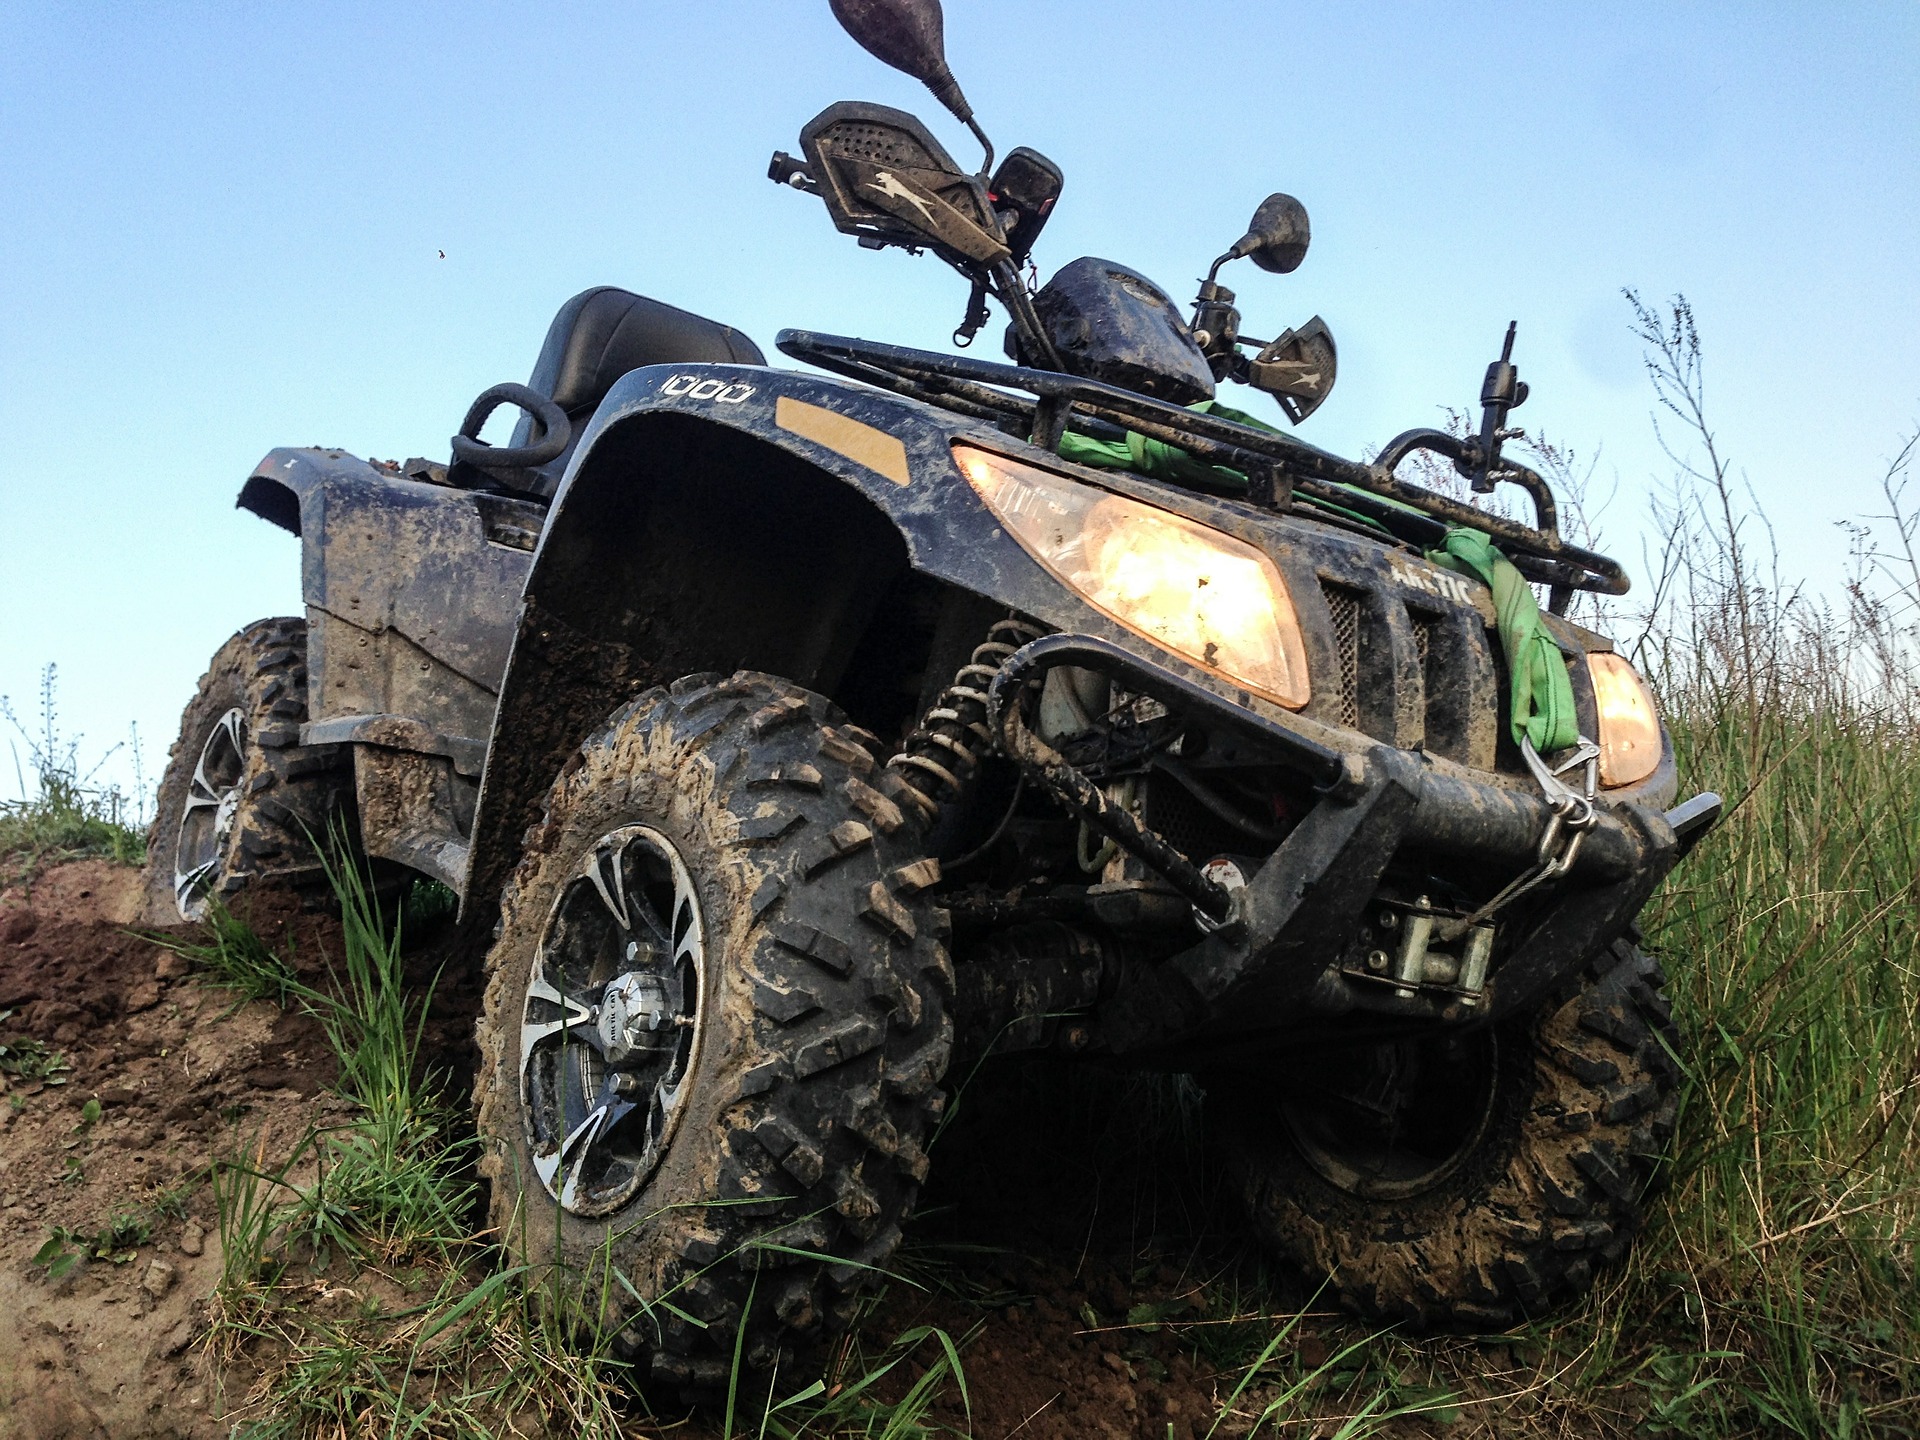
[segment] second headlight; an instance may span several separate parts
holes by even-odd
[[[1653,774],[1661,761],[1663,746],[1661,729],[1650,687],[1627,660],[1614,653],[1596,652],[1586,656],[1597,709],[1600,780],[1608,788],[1636,784]]]
[[[1105,614],[1144,637],[1283,706],[1298,710],[1311,695],[1303,644],[1289,591],[1271,559],[1247,543],[1172,513],[983,450],[956,445],[955,458],[963,474],[1010,534],[1052,574]]]

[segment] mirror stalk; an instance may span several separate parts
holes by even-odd
[[[888,65],[922,81],[945,108],[972,130],[987,152],[980,174],[990,173],[995,149],[974,117],[974,112],[946,61],[944,49],[944,18],[939,0],[830,0],[832,11],[844,30],[863,48]]]
[[[984,177],[991,174],[995,157],[995,147],[982,128],[970,113],[962,118],[984,149],[985,154],[979,174]]]

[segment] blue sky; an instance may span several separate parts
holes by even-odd
[[[8,0],[0,6],[0,583],[0,692],[31,711],[40,667],[58,661],[63,717],[94,755],[138,722],[154,770],[208,655],[241,623],[299,608],[295,542],[231,506],[252,464],[273,445],[330,444],[381,457],[440,456],[470,397],[493,381],[524,378],[556,306],[589,284],[618,283],[744,327],[766,346],[788,324],[943,348],[966,300],[962,282],[930,258],[870,254],[834,232],[817,202],[764,181],[766,158],[830,101],[862,97],[922,113],[964,162],[978,152],[922,90],[860,52],[832,23],[825,0],[717,0],[704,4],[53,4]],[[1068,186],[1038,259],[1044,272],[1089,252],[1135,265],[1181,298],[1271,189],[1298,194],[1313,215],[1314,249],[1292,277],[1229,271],[1254,334],[1324,315],[1341,345],[1340,387],[1300,434],[1349,454],[1470,400],[1508,318],[1534,398],[1517,419],[1600,459],[1606,538],[1637,561],[1648,489],[1671,469],[1656,449],[1621,286],[1692,298],[1707,342],[1709,398],[1720,436],[1771,513],[1793,570],[1833,584],[1845,549],[1834,522],[1874,510],[1883,461],[1920,419],[1920,6],[1867,5],[1135,3],[1131,0],[948,0],[949,54],[1000,150],[1029,143],[1064,165]]]

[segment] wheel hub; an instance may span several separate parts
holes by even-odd
[[[690,873],[670,840],[650,827],[633,825],[602,836],[562,885],[531,966],[521,1027],[520,1066],[523,1119],[534,1168],[549,1193],[570,1214],[608,1215],[628,1203],[658,1166],[675,1131],[701,1039],[705,933]]]
[[[652,971],[631,971],[608,983],[597,1011],[597,1027],[603,1053],[610,1065],[645,1064],[673,1042],[676,1017],[665,979]]]
[[[208,897],[219,879],[237,820],[246,755],[246,726],[243,712],[237,706],[220,717],[207,735],[188,785],[175,844],[174,893],[181,918],[191,921],[204,917]]]

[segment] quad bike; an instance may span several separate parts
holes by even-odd
[[[912,115],[871,104],[833,105],[771,167],[864,244],[933,252],[972,284],[961,343],[1004,306],[1010,364],[787,330],[778,348],[816,371],[776,368],[739,332],[612,287],[586,291],[560,310],[528,382],[482,393],[443,462],[365,462],[337,450],[275,449],[245,483],[238,504],[301,538],[306,617],[256,623],[220,651],[183,721],[152,842],[153,904],[185,918],[247,885],[318,880],[315,838],[344,823],[367,859],[452,886],[488,975],[477,1108],[498,1232],[520,1258],[619,1282],[581,1285],[645,1377],[697,1387],[840,1323],[901,1240],[949,1079],[986,1055],[1025,1049],[1200,1076],[1259,1238],[1364,1313],[1429,1324],[1504,1325],[1568,1298],[1630,1243],[1674,1117],[1677,1073],[1660,969],[1636,947],[1636,912],[1720,813],[1712,794],[1677,805],[1673,750],[1645,683],[1604,638],[1562,618],[1574,591],[1624,592],[1622,568],[1561,536],[1547,483],[1501,451],[1524,392],[1508,350],[1488,369],[1478,436],[1414,429],[1359,464],[1212,402],[1228,379],[1267,391],[1296,423],[1325,400],[1336,371],[1332,337],[1319,319],[1268,342],[1245,338],[1223,264],[1296,268],[1310,238],[1301,204],[1275,195],[1208,275],[1189,318],[1149,278],[1107,260],[1077,259],[1036,292],[1021,278],[1063,179],[1037,152],[993,153],[941,54],[938,0],[833,0],[842,24],[875,55],[919,77],[989,148],[980,174],[966,172]],[[1422,451],[1486,493],[1504,481],[1531,498],[1528,525],[1398,475]],[[526,412],[508,446],[476,438],[501,403]]]

